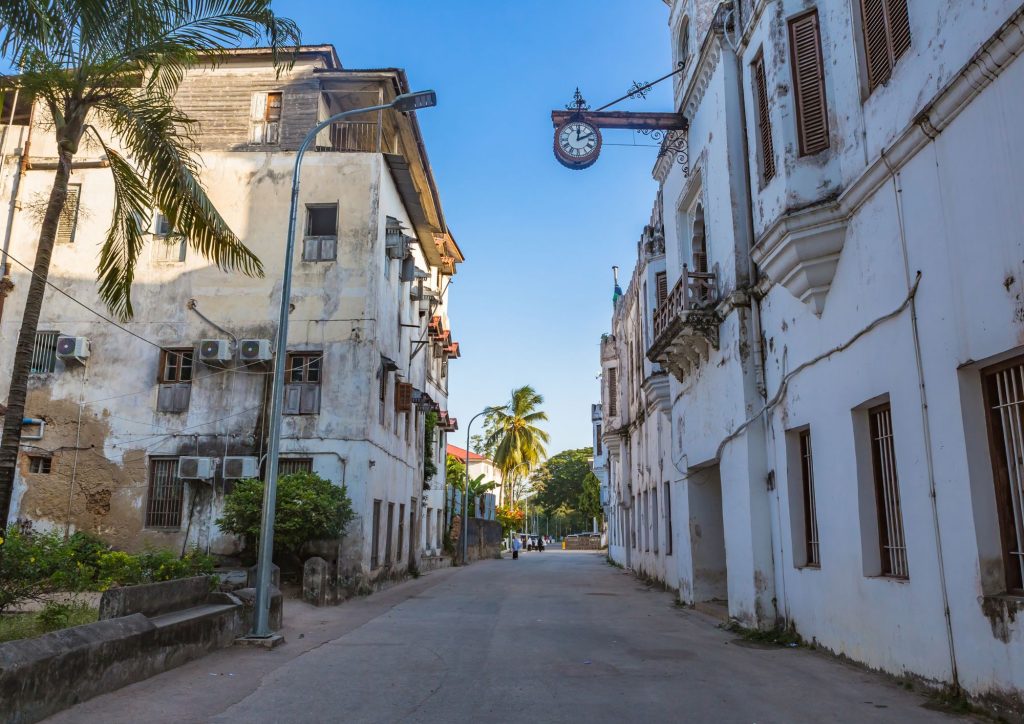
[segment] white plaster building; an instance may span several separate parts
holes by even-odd
[[[1024,205],[1024,138],[1017,132],[1024,109],[1024,11],[1018,1],[845,0],[841,2],[675,0],[667,3],[675,61],[686,64],[675,82],[675,107],[689,120],[687,164],[666,155],[655,167],[664,227],[668,298],[651,314],[638,313],[628,291],[613,315],[614,344],[602,344],[605,437],[612,463],[612,515],[625,519],[627,533],[609,555],[654,575],[634,542],[629,521],[653,529],[654,519],[634,515],[628,507],[647,470],[661,469],[671,487],[679,597],[688,604],[723,598],[730,616],[749,626],[791,625],[805,638],[875,668],[1018,701],[1024,685],[1024,634],[1018,613],[1024,605],[1021,565],[1024,401],[1024,244],[1019,233]],[[617,410],[609,408],[609,370],[629,365],[629,347],[618,341],[650,334],[646,356],[671,373],[668,445],[617,468],[612,438],[650,406],[619,381]],[[634,285],[648,263],[641,252]]]
[[[90,531],[126,548],[195,546],[225,554],[238,546],[213,523],[235,477],[259,475],[265,452],[269,390],[292,169],[298,144],[316,121],[344,109],[375,105],[409,90],[404,70],[345,70],[330,46],[303,47],[293,68],[277,77],[268,51],[236,51],[216,69],[198,68],[186,74],[178,95],[181,108],[199,122],[203,185],[228,224],[264,263],[267,275],[259,280],[221,272],[168,234],[159,216],[137,269],[133,294],[136,315],[123,331],[59,293],[56,288],[101,313],[93,273],[113,202],[111,174],[99,148],[85,147],[73,169],[72,195],[54,251],[26,415],[46,421],[40,440],[24,440],[12,515],[43,527]],[[358,517],[348,527],[342,548],[343,567],[368,578],[397,573],[442,547],[445,432],[457,427],[447,416],[448,362],[460,354],[449,330],[447,284],[462,256],[447,227],[415,114],[386,111],[329,126],[304,161],[295,262],[282,446],[282,472],[310,469],[347,488]],[[4,249],[17,261],[32,264],[39,222],[31,210],[52,183],[53,141],[37,115],[34,124],[3,127]],[[0,330],[3,340],[17,338],[28,272],[14,263]],[[58,335],[84,338],[87,355],[61,357],[55,347]],[[9,382],[12,346],[0,348],[0,385]],[[425,445],[425,416],[432,411],[440,418],[432,446]],[[184,457],[200,457],[196,475],[185,480]],[[424,482],[424,456],[434,459],[438,473]]]

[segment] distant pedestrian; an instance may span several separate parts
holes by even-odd
[[[518,536],[514,536],[512,542],[512,554],[513,560],[517,560],[519,556],[519,552],[521,548],[522,544],[520,539]]]
[[[545,543],[543,537],[544,536],[538,536],[537,541],[537,548],[538,552],[543,552],[545,547]]]

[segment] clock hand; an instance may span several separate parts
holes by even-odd
[[[586,139],[594,136],[596,134],[592,131],[589,133],[581,137],[577,134],[577,140],[579,141],[586,140]]]

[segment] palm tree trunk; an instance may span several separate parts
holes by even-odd
[[[30,281],[20,330],[16,348],[0,446],[0,531],[5,528],[9,516],[30,372],[35,338],[44,297],[48,272],[60,217],[66,199],[73,155],[69,150],[61,146],[58,164],[41,228],[32,277]]]

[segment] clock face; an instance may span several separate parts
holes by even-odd
[[[570,168],[579,169],[588,167],[596,161],[599,155],[602,141],[600,131],[594,126],[583,120],[569,120],[558,127],[555,131],[554,148],[557,159],[564,165]]]

